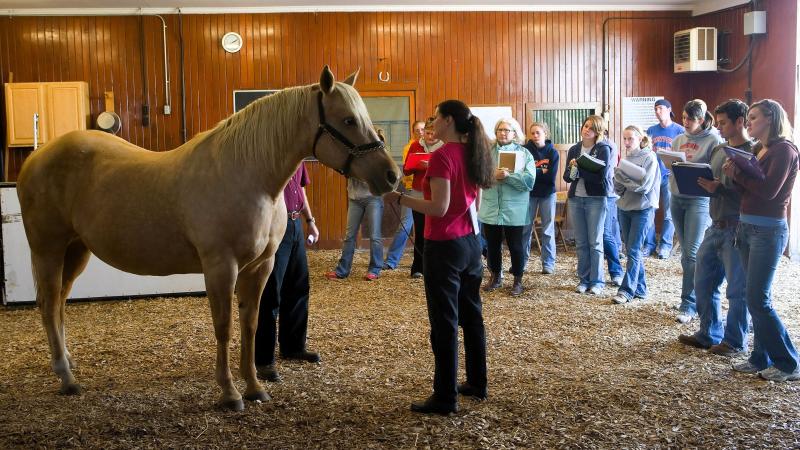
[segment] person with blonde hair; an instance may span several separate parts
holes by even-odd
[[[737,232],[737,242],[746,276],[746,294],[747,306],[752,317],[754,336],[754,349],[747,361],[733,365],[734,370],[747,373],[758,373],[762,378],[778,382],[799,380],[800,376],[797,352],[785,328],[772,305],[772,284],[779,260],[788,242],[787,209],[800,165],[800,158],[797,147],[791,140],[792,129],[785,111],[777,101],[766,99],[755,103],[749,108],[747,127],[750,136],[758,140],[754,150],[764,179],[751,176],[732,161],[725,162],[723,169],[741,191],[740,223]]]
[[[528,215],[530,222],[523,231],[523,242],[525,246],[525,253],[523,260],[527,263],[530,253],[532,232],[538,212],[541,222],[541,236],[540,234],[542,274],[554,274],[556,254],[555,229],[556,201],[556,179],[559,168],[559,154],[551,142],[549,126],[543,122],[534,122],[529,126],[530,139],[524,146],[531,154],[535,161],[536,172],[533,188],[530,193]]]
[[[603,239],[606,210],[606,199],[613,188],[610,176],[612,165],[610,161],[611,148],[604,139],[605,121],[601,116],[591,115],[584,120],[581,130],[581,140],[570,148],[567,155],[563,179],[570,184],[568,195],[568,211],[576,243],[578,262],[577,272],[579,283],[575,290],[579,293],[590,293],[594,295],[602,295],[605,286],[603,264],[604,256]],[[593,170],[578,164],[577,159],[584,154],[598,161],[601,168]]]
[[[645,274],[644,259],[641,249],[650,227],[655,210],[659,204],[660,182],[660,171],[656,156],[650,148],[649,136],[638,126],[630,125],[623,130],[623,142],[627,155],[616,169],[614,177],[614,189],[619,196],[617,207],[621,233],[625,246],[627,259],[626,268],[616,295],[613,299],[614,303],[620,304],[629,302],[634,299],[645,299],[648,294]]]
[[[681,248],[682,283],[681,294],[681,302],[678,308],[679,312],[675,319],[681,323],[687,323],[697,317],[696,298],[694,288],[694,278],[697,252],[702,242],[705,231],[711,221],[709,210],[709,197],[680,194],[674,176],[670,180],[671,200],[671,214]],[[711,150],[723,141],[714,127],[714,120],[704,101],[696,99],[686,103],[683,109],[682,116],[685,133],[675,138],[672,144],[672,151],[684,153],[688,162],[699,163],[709,163]]]
[[[484,290],[488,292],[501,287],[503,277],[502,258],[502,242],[504,236],[511,258],[511,266],[510,271],[515,278],[510,295],[517,296],[523,293],[522,277],[525,265],[525,248],[523,240],[523,228],[531,222],[528,214],[529,193],[534,184],[536,172],[533,156],[521,144],[525,139],[518,122],[512,118],[500,118],[494,126],[496,139],[491,151],[495,167],[495,185],[482,191],[478,217],[483,226],[483,233],[487,243],[487,261],[491,277]],[[518,164],[510,167],[502,162],[501,155],[508,155]]]

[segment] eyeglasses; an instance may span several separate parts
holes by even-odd
[[[515,131],[511,129],[510,129],[500,128],[496,130],[496,133],[511,133]]]

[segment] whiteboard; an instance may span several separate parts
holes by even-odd
[[[495,125],[499,119],[513,117],[513,110],[511,106],[507,105],[477,105],[475,106],[469,106],[471,113],[480,119],[487,135],[491,141],[495,140],[496,138],[494,131]]]
[[[83,273],[77,278],[69,295],[69,299],[146,296],[185,293],[202,294],[205,290],[203,274],[185,274],[165,276],[142,276],[123,272],[108,265],[92,255]],[[3,304],[35,302],[35,290],[31,269],[30,250],[24,230],[16,187],[3,186],[0,190],[0,210],[2,217]]]

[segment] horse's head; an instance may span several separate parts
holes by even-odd
[[[351,176],[364,181],[368,184],[372,193],[376,195],[385,193],[394,189],[399,178],[399,170],[385,149],[374,129],[363,100],[353,87],[358,71],[352,74],[343,82],[336,82],[333,74],[327,65],[323,68],[319,85],[313,88],[319,91],[314,100],[319,119],[319,127],[313,143],[313,153],[319,161],[347,176]]]

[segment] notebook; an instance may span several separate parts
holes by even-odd
[[[673,163],[678,162],[686,162],[686,157],[685,152],[676,152],[668,150],[660,150],[655,153],[660,158],[667,168],[671,167]]]
[[[498,168],[503,168],[513,173],[520,173],[524,168],[525,152],[512,152],[500,151],[498,154]]]
[[[599,172],[605,168],[606,163],[600,159],[596,158],[584,153],[575,159],[578,167],[589,172],[595,173]]]
[[[413,168],[417,168],[420,161],[429,161],[433,153],[427,153],[422,152],[418,153],[409,153],[407,156],[404,167]]]
[[[724,150],[730,160],[744,173],[748,176],[754,178],[761,180],[765,180],[765,176],[761,168],[759,162],[756,156],[750,152],[732,147],[726,146]]]
[[[646,170],[644,168],[632,163],[626,159],[620,160],[620,162],[616,170],[622,173],[632,180],[639,182],[643,180],[646,174]]]

